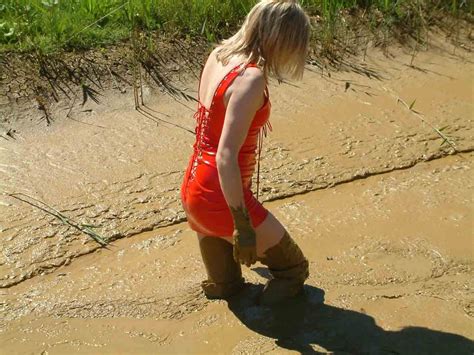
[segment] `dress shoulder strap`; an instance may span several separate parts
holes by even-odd
[[[243,65],[243,63],[242,63],[232,69],[222,80],[217,88],[215,93],[215,97],[223,96],[225,93],[227,89],[240,74],[241,72],[242,71],[238,69],[241,69]]]

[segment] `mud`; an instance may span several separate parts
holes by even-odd
[[[285,225],[311,261],[306,297],[287,308],[287,313],[255,306],[254,300],[267,274],[261,266],[245,270],[246,279],[253,284],[234,302],[207,301],[198,285],[205,275],[194,234],[187,228],[179,200],[179,188],[193,141],[193,107],[145,87],[146,116],[134,110],[131,94],[105,96],[100,106],[92,102],[73,108],[69,117],[46,128],[24,124],[13,137],[5,134],[0,141],[0,189],[5,193],[23,193],[43,201],[78,222],[100,226],[96,231],[113,242],[105,249],[50,215],[3,194],[0,201],[0,280],[0,345],[9,352],[60,353],[68,352],[103,353],[154,352],[252,353],[306,351],[411,353],[418,345],[419,353],[472,353],[473,328],[472,265],[472,238],[473,54],[459,49],[455,55],[438,40],[435,48],[419,53],[410,67],[412,56],[401,48],[391,47],[391,60],[376,50],[370,50],[362,64],[377,74],[379,79],[349,72],[322,72],[310,66],[302,83],[271,86],[273,131],[265,138],[261,164],[262,199]],[[416,99],[413,109],[451,138],[456,149],[444,143],[434,130],[398,101],[399,97],[409,105]]]

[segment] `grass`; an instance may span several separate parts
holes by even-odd
[[[55,52],[61,50],[86,49],[113,43],[130,37],[131,28],[139,28],[144,31],[158,31],[168,36],[181,37],[201,36],[212,42],[227,36],[233,32],[255,2],[255,0],[4,0],[0,6],[0,51],[24,51],[39,50],[44,53]],[[331,42],[337,35],[338,30],[344,25],[342,19],[345,13],[358,12],[363,14],[372,30],[380,28],[387,33],[399,28],[417,29],[428,24],[432,13],[449,13],[456,16],[473,13],[474,1],[464,0],[301,0],[301,3],[313,18],[318,19],[318,35],[323,42]]]
[[[0,44],[3,49],[23,51],[38,48],[46,52],[62,49],[84,49],[115,42],[129,37],[131,28],[136,27],[149,31],[159,30],[170,35],[183,34],[190,36],[205,36],[211,41],[216,39],[218,35],[228,33],[230,27],[246,13],[253,3],[249,0],[234,1],[206,0],[193,1],[183,0],[33,0],[8,0],[0,6]]]
[[[397,103],[399,103],[403,104],[408,111],[413,114],[420,119],[423,123],[423,124],[427,124],[433,131],[443,139],[440,145],[441,146],[445,144],[448,144],[453,150],[453,152],[458,152],[455,143],[450,137],[446,135],[443,131],[444,130],[449,127],[449,125],[441,128],[437,128],[424,119],[423,115],[421,113],[414,109],[414,106],[416,102],[416,99],[409,105],[403,100],[399,97],[397,99]]]
[[[86,224],[78,223],[71,219],[52,207],[41,201],[35,198],[25,194],[21,193],[6,194],[15,199],[25,203],[56,218],[62,222],[63,224],[73,228],[85,234],[102,246],[104,247],[109,243],[96,232],[93,230],[101,226],[97,226]]]

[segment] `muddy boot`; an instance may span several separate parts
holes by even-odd
[[[260,297],[260,305],[273,305],[294,297],[303,292],[303,287],[304,281],[309,277],[309,265],[308,261],[304,256],[301,250],[290,236],[286,230],[284,236],[278,244],[268,249],[265,253],[265,258],[258,258],[261,263],[267,265],[273,278],[268,281],[264,288]]]
[[[208,279],[202,282],[201,285],[207,297],[211,299],[220,299],[227,298],[235,294],[241,290],[244,284],[244,280],[242,276],[241,267],[233,258],[233,246],[225,240],[217,237],[204,237],[199,242],[202,258],[208,275]]]

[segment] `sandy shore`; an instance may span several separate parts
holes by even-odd
[[[100,106],[91,102],[70,112],[73,119],[64,119],[47,128],[31,125],[22,127],[15,138],[0,139],[0,191],[21,193],[40,199],[78,222],[99,225],[98,232],[113,241],[108,250],[44,212],[5,195],[0,197],[0,348],[9,353],[236,353],[328,353],[473,354],[473,337],[473,185],[473,58],[471,53],[452,50],[435,41],[431,50],[419,53],[410,67],[411,54],[392,47],[390,60],[375,49],[358,62],[371,77],[351,72],[327,72],[308,67],[303,83],[271,86],[273,131],[264,140],[261,180],[265,204],[287,227],[312,262],[305,296],[277,311],[256,306],[255,299],[267,274],[260,264],[244,271],[250,287],[230,302],[206,300],[198,284],[205,276],[195,238],[185,222],[179,201],[179,188],[193,141],[193,104],[178,102],[146,88],[147,117],[133,110],[131,93],[107,95]],[[454,142],[457,153],[439,137],[429,124],[442,129]],[[398,100],[402,100],[422,114],[426,124]]]

